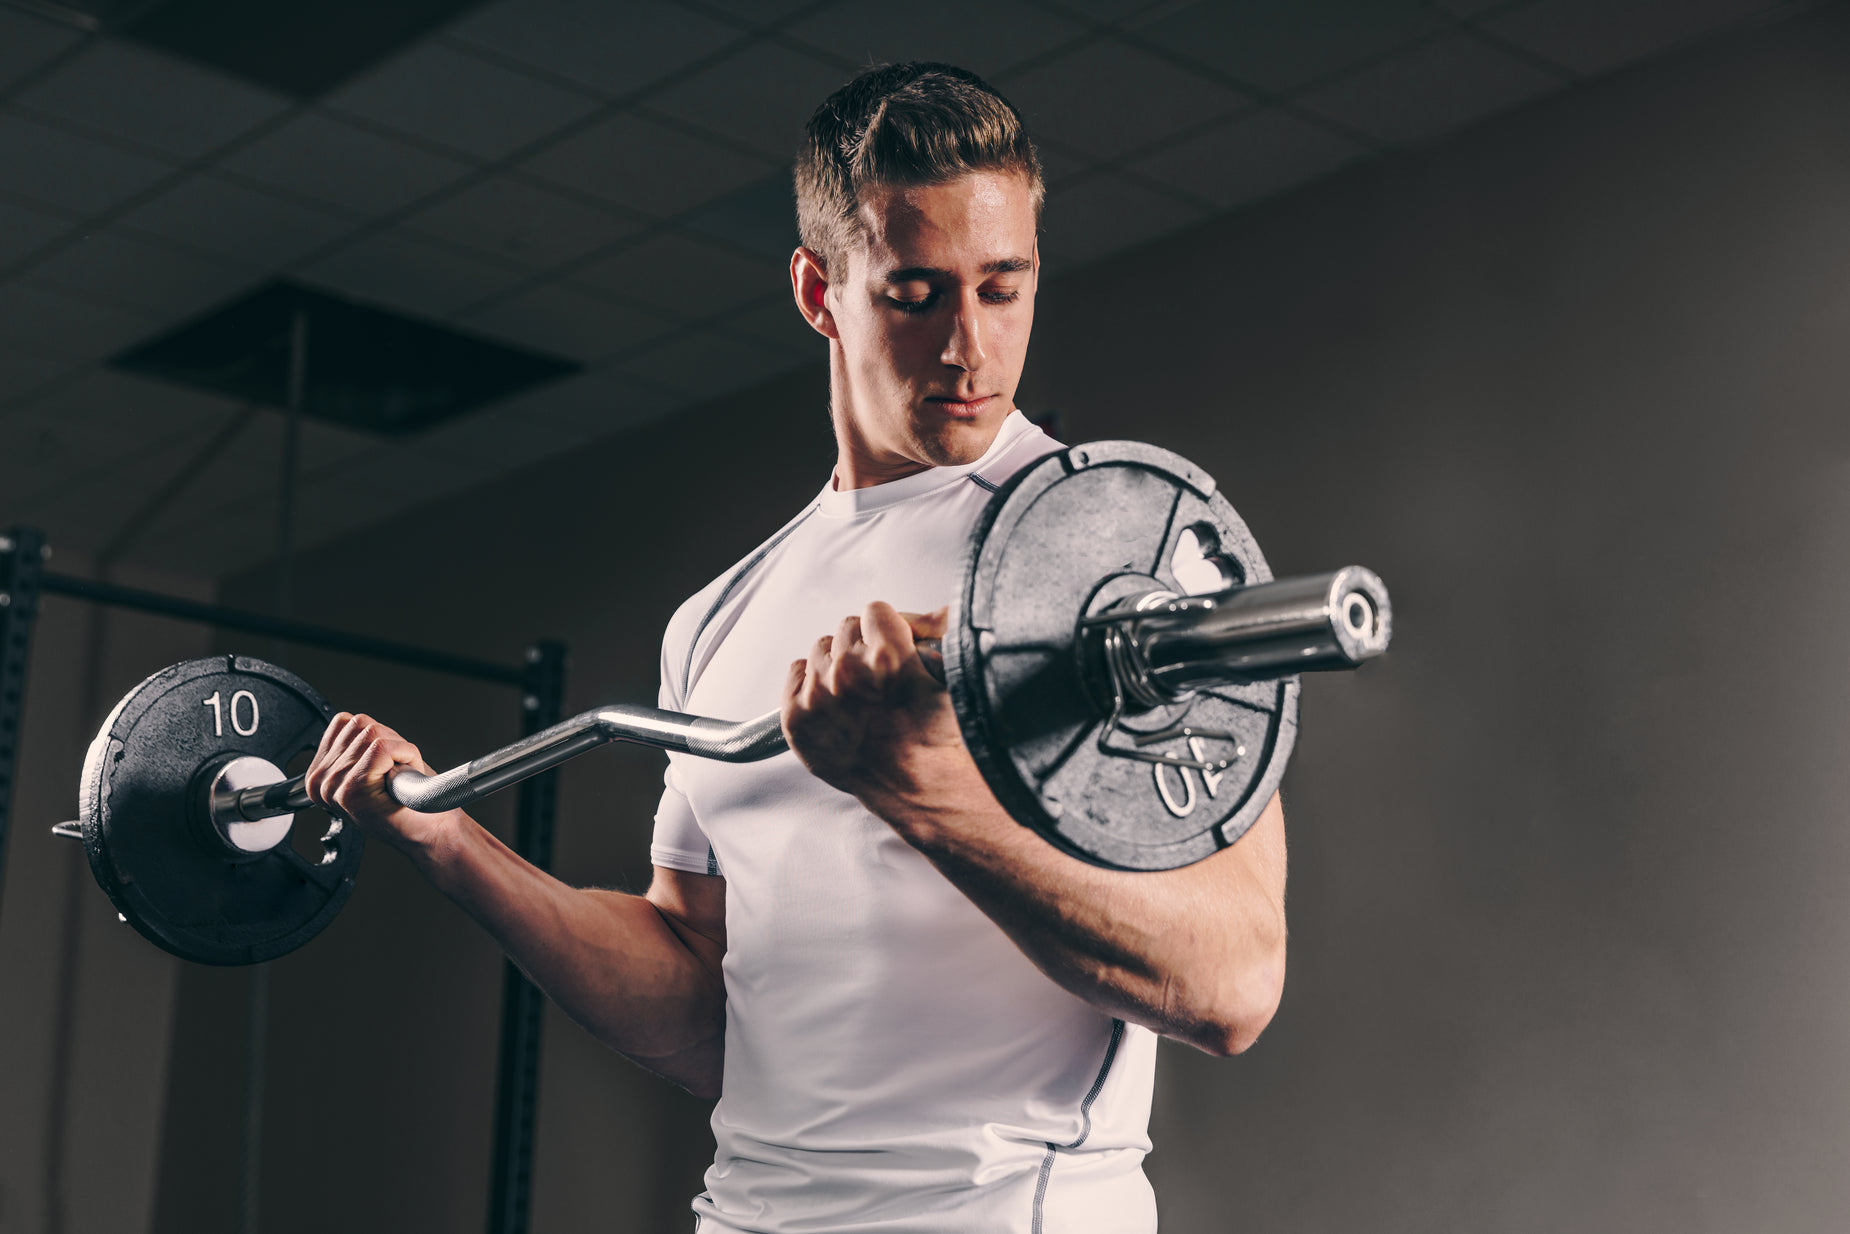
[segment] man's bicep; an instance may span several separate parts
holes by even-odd
[[[725,911],[725,877],[715,874],[700,874],[657,865],[645,897],[681,936],[683,943],[715,964],[724,952],[726,944]]]

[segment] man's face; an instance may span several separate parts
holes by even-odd
[[[993,441],[1002,420],[1012,411],[1032,325],[1038,266],[1034,209],[1029,181],[1021,175],[982,172],[937,185],[875,190],[860,205],[863,243],[852,245],[829,280],[825,301],[841,346],[843,406],[858,448],[880,465],[952,465],[976,461]]]

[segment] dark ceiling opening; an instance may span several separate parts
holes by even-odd
[[[416,432],[478,406],[579,371],[575,362],[490,340],[277,279],[193,321],[121,353],[110,362],[115,368],[272,406],[286,406],[294,324],[299,313],[306,321],[303,410],[307,415],[388,436]]]
[[[38,0],[35,9],[63,12],[76,23],[171,53],[302,100],[318,97],[479,3],[473,0],[63,0]]]

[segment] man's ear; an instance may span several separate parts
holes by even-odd
[[[790,268],[793,294],[799,311],[814,330],[828,338],[839,339],[839,333],[826,300],[829,283],[825,265],[819,254],[804,246],[798,246],[793,253]]]

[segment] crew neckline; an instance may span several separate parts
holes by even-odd
[[[848,518],[887,508],[900,502],[935,491],[963,480],[993,462],[1023,434],[1036,428],[1018,407],[1004,419],[991,446],[979,459],[967,464],[932,468],[874,486],[843,491],[834,487],[833,470],[818,499],[818,511],[826,516]]]

